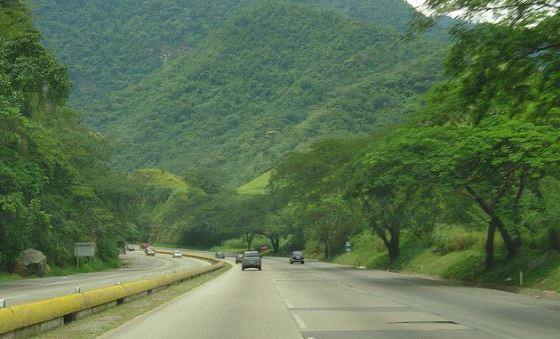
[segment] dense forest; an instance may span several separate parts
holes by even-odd
[[[98,259],[107,262],[114,262],[119,252],[118,246],[135,233],[135,191],[125,176],[109,168],[111,149],[103,136],[85,126],[79,114],[65,105],[71,89],[66,68],[59,63],[51,51],[41,45],[41,36],[32,25],[28,8],[19,1],[1,1],[0,11],[0,270],[10,270],[19,252],[30,247],[43,251],[48,256],[51,267],[61,267],[72,262],[74,241],[93,241],[97,243]]]
[[[107,44],[93,41],[107,49],[91,57],[90,48],[66,43],[72,37],[81,38],[85,33],[68,33],[60,26],[54,31],[54,22],[63,25],[52,16],[67,8],[61,4],[41,7],[37,10],[38,22],[49,21],[46,40],[69,64],[107,78],[126,77],[131,84],[120,90],[110,91],[100,103],[84,105],[87,120],[117,144],[114,163],[117,168],[128,170],[144,167],[163,168],[177,173],[188,167],[193,170],[215,168],[230,173],[227,179],[233,187],[270,168],[279,157],[295,147],[301,147],[326,136],[367,133],[402,122],[413,110],[423,93],[441,77],[441,65],[447,44],[436,39],[420,38],[404,42],[397,28],[403,30],[411,17],[409,5],[399,1],[388,1],[386,6],[373,2],[341,1],[309,1],[307,5],[285,1],[248,2],[241,6],[234,0],[203,5],[195,1],[182,11],[192,11],[197,21],[215,29],[203,32],[194,28],[195,22],[183,21],[172,37],[161,37],[166,31],[156,19],[145,18],[147,22],[157,24],[156,33],[144,40],[141,33],[126,43],[119,42],[135,29],[124,25],[122,34],[107,32]],[[182,52],[169,52],[159,68],[156,62],[163,52],[157,51],[153,64],[145,54],[143,44],[156,45],[168,41],[176,45],[168,49]],[[112,67],[114,54],[130,68],[140,63],[128,55],[133,52],[148,60],[139,64],[146,68],[132,75],[128,70],[117,67],[105,70],[99,67]],[[96,12],[88,5],[82,11],[106,13],[114,6],[127,7],[127,1],[117,5],[104,3]],[[93,81],[109,89],[119,88],[101,79]],[[78,48],[88,60],[87,66],[80,58],[71,48]],[[155,12],[164,15],[171,5]],[[81,75],[76,75],[77,88],[82,80]],[[95,23],[106,27],[104,19]],[[183,42],[178,36],[192,40]],[[152,31],[144,27],[141,31]]]
[[[115,90],[124,88],[143,78],[177,56],[188,52],[205,39],[210,32],[219,27],[232,16],[239,7],[250,7],[263,1],[257,0],[226,0],[216,1],[194,0],[161,0],[157,2],[145,0],[124,0],[114,1],[92,0],[88,1],[34,0],[33,10],[36,22],[44,36],[45,42],[69,68],[69,73],[74,83],[71,104],[84,112],[88,120],[92,102],[101,101],[105,95]],[[399,31],[406,31],[414,12],[404,0],[289,0],[293,3],[313,5],[317,7],[336,9],[352,18],[362,19],[391,27]],[[449,20],[443,20],[440,26],[428,33],[438,39],[446,39],[445,27],[449,25]]]

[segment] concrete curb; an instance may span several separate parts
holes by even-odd
[[[114,304],[121,304],[134,296],[149,293],[153,290],[178,282],[190,279],[218,270],[226,265],[221,261],[208,257],[186,254],[185,257],[189,257],[210,262],[211,265],[186,271],[167,274],[161,276],[133,282],[101,288],[81,293],[77,293],[26,304],[22,304],[0,309],[0,338],[16,338],[47,330],[62,325],[65,321],[69,321],[79,318],[81,314],[87,314],[95,312],[97,308],[101,309]],[[172,254],[172,252],[158,251],[163,254]]]

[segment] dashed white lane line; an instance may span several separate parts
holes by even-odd
[[[50,289],[43,292],[45,293],[49,293],[59,291],[67,289],[65,288],[59,288],[55,289]]]
[[[23,294],[21,295],[15,295],[3,297],[0,297],[0,299],[11,299],[23,297],[27,297],[27,294]]]
[[[303,329],[307,328],[306,324],[305,323],[301,317],[297,314],[294,314],[293,316],[296,322],[301,329]]]
[[[290,308],[294,308],[292,304],[291,304],[289,300],[286,299],[284,300],[287,307]]]

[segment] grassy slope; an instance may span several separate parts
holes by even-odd
[[[352,252],[342,254],[335,258],[334,262],[356,266],[363,266],[376,269],[390,269],[394,271],[409,272],[468,282],[475,284],[482,284],[492,286],[507,286],[514,288],[519,286],[519,271],[524,271],[524,282],[523,287],[560,292],[560,253],[552,253],[536,267],[529,268],[540,259],[544,259],[541,253],[526,252],[520,257],[513,259],[507,259],[502,257],[494,269],[488,271],[484,271],[484,254],[481,248],[474,248],[442,254],[434,253],[431,248],[404,248],[398,261],[392,265],[388,265],[388,257],[379,244],[367,246],[365,241],[358,242]]]
[[[271,176],[271,171],[267,171],[249,182],[239,187],[236,191],[240,194],[258,195],[264,194],[267,187],[269,183]]]
[[[182,220],[187,214],[186,207],[193,196],[204,194],[201,190],[191,187],[180,177],[168,172],[157,169],[142,169],[132,173],[131,176],[143,190],[143,198],[142,215],[140,218],[143,222],[143,228],[141,236],[143,241],[148,240],[169,243],[177,243],[180,236],[180,228]]]

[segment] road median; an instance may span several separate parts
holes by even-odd
[[[126,302],[133,298],[173,284],[216,271],[225,265],[222,261],[208,257],[187,254],[186,257],[207,261],[211,263],[210,265],[184,271],[165,274],[159,276],[84,292],[77,291],[76,293],[31,303],[16,305],[5,308],[0,308],[0,338],[11,338],[22,337],[48,330],[91,313]],[[163,254],[171,254],[171,252],[159,251]]]

